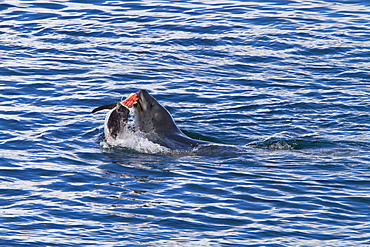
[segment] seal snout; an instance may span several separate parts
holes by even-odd
[[[152,102],[152,98],[146,90],[139,90],[136,94],[138,98],[137,101],[137,105],[141,111],[145,111],[149,110],[148,107],[148,106],[152,105],[149,103]]]

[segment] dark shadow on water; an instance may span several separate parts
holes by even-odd
[[[360,145],[356,143],[351,143],[349,146],[348,143],[331,141],[320,138],[307,137],[287,139],[281,138],[272,137],[264,141],[250,143],[247,146],[258,149],[264,149],[274,151],[298,151],[301,153],[309,155],[335,156],[348,156],[355,155],[359,150]]]

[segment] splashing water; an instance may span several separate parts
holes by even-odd
[[[113,138],[109,135],[107,135],[107,122],[112,111],[112,110],[106,114],[104,126],[104,130],[106,138],[100,144],[103,148],[107,149],[116,147],[125,148],[136,151],[141,153],[154,154],[170,154],[171,150],[158,144],[152,142],[145,137],[143,133],[139,131],[135,131],[134,125],[131,116],[127,124],[122,129],[119,133],[116,139]]]
[[[104,148],[120,147],[130,149],[141,153],[154,154],[170,154],[171,150],[158,144],[154,143],[150,141],[140,132],[136,132],[127,127],[124,128],[124,129],[116,139],[110,137],[102,141],[100,145]]]

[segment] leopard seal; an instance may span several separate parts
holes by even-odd
[[[119,138],[121,132],[123,132],[127,122],[129,113],[129,109],[132,105],[134,109],[134,115],[135,131],[139,132],[144,135],[145,138],[152,142],[173,150],[184,151],[191,150],[202,144],[207,144],[209,142],[193,139],[185,135],[177,126],[170,113],[153,97],[145,90],[140,90],[136,93],[133,93],[124,101],[95,108],[92,113],[102,110],[110,110],[106,117],[105,128],[105,135],[106,139],[111,138],[115,139]]]

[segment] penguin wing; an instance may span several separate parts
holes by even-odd
[[[103,110],[110,110],[116,107],[117,103],[113,103],[115,104],[110,104],[101,106],[96,108],[94,110],[93,109],[91,113],[93,113]]]

